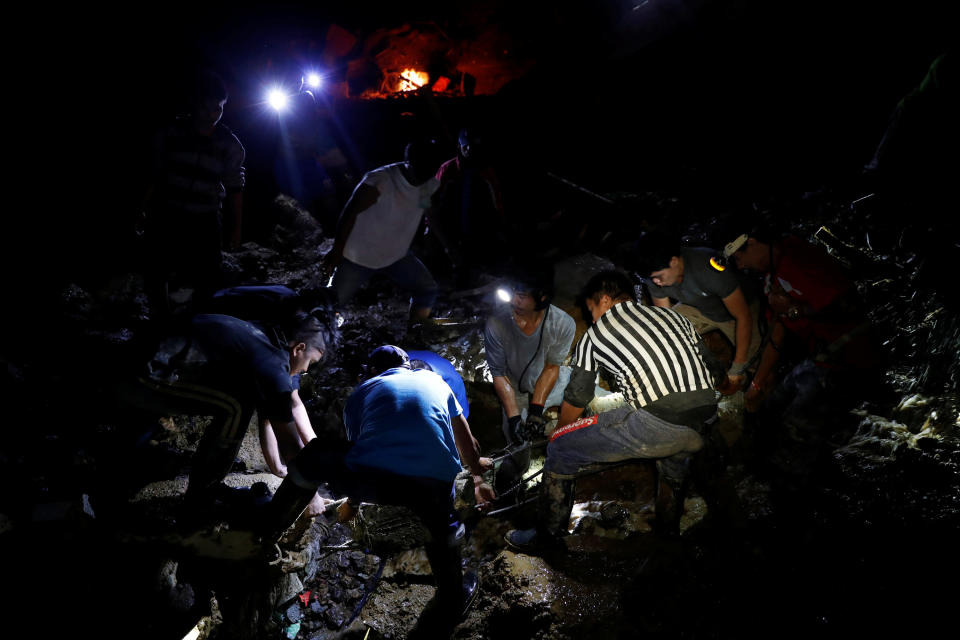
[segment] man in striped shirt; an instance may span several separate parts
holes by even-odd
[[[709,353],[689,321],[670,309],[643,306],[636,301],[634,286],[628,277],[619,271],[604,271],[593,276],[581,294],[585,312],[594,322],[576,345],[571,378],[565,392],[559,420],[548,446],[541,497],[541,521],[536,529],[509,531],[506,539],[512,546],[523,549],[542,544],[555,544],[567,531],[576,475],[599,465],[634,459],[656,459],[661,481],[657,498],[657,528],[664,533],[677,534],[692,455],[702,449],[705,441],[698,432],[715,416],[717,403],[713,373],[703,357]],[[585,409],[594,397],[595,379],[601,369],[612,375],[628,405],[584,418]]]

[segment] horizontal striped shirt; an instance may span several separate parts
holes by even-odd
[[[245,151],[238,138],[223,125],[218,125],[210,137],[195,133],[189,121],[179,120],[155,136],[154,144],[156,184],[166,212],[190,215],[216,215],[220,210],[222,201],[227,193],[241,191],[245,185]]]
[[[652,306],[644,306],[632,301],[615,304],[587,330],[575,348],[574,364],[588,371],[598,371],[601,367],[614,376],[617,387],[635,407],[643,407],[672,393],[712,389],[711,377],[699,349],[700,339],[691,323],[678,313],[669,309]]]

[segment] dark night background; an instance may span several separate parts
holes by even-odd
[[[361,37],[379,28],[430,21],[453,39],[472,37],[483,25],[495,24],[519,59],[535,61],[531,70],[492,96],[475,97],[450,106],[438,119],[419,112],[414,128],[442,137],[442,129],[454,131],[473,115],[480,115],[495,137],[516,189],[529,191],[523,198],[549,197],[537,177],[549,170],[601,192],[680,192],[697,203],[705,215],[783,194],[793,196],[826,187],[857,191],[856,178],[873,151],[898,100],[922,80],[932,60],[945,49],[953,32],[945,3],[928,1],[892,4],[863,1],[785,3],[756,0],[605,0],[553,2],[279,3],[152,3],[132,5],[110,14],[92,8],[61,17],[45,37],[57,52],[49,58],[72,71],[52,107],[56,113],[46,124],[56,143],[34,153],[66,156],[68,180],[80,180],[57,213],[40,221],[54,260],[76,271],[111,271],[128,257],[130,215],[137,210],[149,133],[175,112],[178,83],[198,63],[219,70],[232,92],[224,119],[248,149],[248,215],[255,224],[258,204],[271,198],[272,129],[262,110],[260,84],[271,64],[310,59],[333,22]],[[339,109],[343,130],[356,146],[360,171],[398,159],[412,127],[389,99],[380,107],[358,102]]]

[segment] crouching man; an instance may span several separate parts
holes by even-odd
[[[275,541],[305,508],[321,483],[327,482],[334,493],[349,496],[348,506],[364,501],[408,507],[420,518],[431,536],[425,548],[437,585],[437,610],[457,619],[465,614],[477,591],[476,575],[462,575],[460,547],[465,532],[454,508],[454,480],[462,469],[461,458],[473,475],[478,506],[483,507],[496,498],[492,488],[483,482],[482,473],[493,466],[491,460],[479,456],[479,446],[450,387],[433,371],[411,369],[409,355],[397,346],[385,345],[373,350],[368,361],[369,379],[357,386],[345,405],[344,422],[349,442],[332,445],[313,440],[288,466],[289,473],[268,508],[264,531],[265,542]]]
[[[558,425],[548,444],[538,526],[533,529],[509,531],[505,539],[513,547],[521,550],[550,549],[566,534],[573,501],[575,476],[608,463],[637,459],[655,459],[660,477],[656,507],[656,528],[666,534],[677,534],[693,455],[705,447],[700,432],[716,413],[717,402],[709,368],[703,357],[705,348],[691,323],[679,314],[666,308],[641,306],[636,300],[633,286],[626,274],[609,270],[593,276],[581,294],[587,316],[594,322],[576,346],[570,383],[566,387]],[[587,417],[581,417],[594,396],[596,375],[601,367],[610,373],[629,405]]]
[[[207,521],[211,508],[220,502],[229,501],[233,492],[222,482],[232,467],[254,412],[258,415],[261,434],[270,433],[263,445],[264,458],[271,471],[280,477],[285,474],[284,459],[316,437],[305,407],[299,395],[299,376],[321,361],[332,340],[326,325],[313,315],[300,313],[291,318],[286,333],[290,338],[269,337],[260,326],[235,317],[219,314],[201,314],[192,319],[189,335],[173,337],[163,342],[148,366],[148,374],[140,377],[138,384],[119,386],[116,392],[123,403],[161,415],[211,416],[213,420],[203,433],[193,460],[180,521],[184,526]]]

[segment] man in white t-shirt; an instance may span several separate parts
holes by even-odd
[[[324,277],[336,266],[332,286],[340,303],[345,303],[376,273],[383,273],[412,294],[411,320],[427,319],[437,295],[437,284],[425,265],[411,252],[410,247],[424,214],[432,216],[431,200],[440,185],[434,176],[439,162],[433,141],[409,143],[405,149],[404,161],[383,166],[366,173],[346,204],[333,248],[323,260]]]

